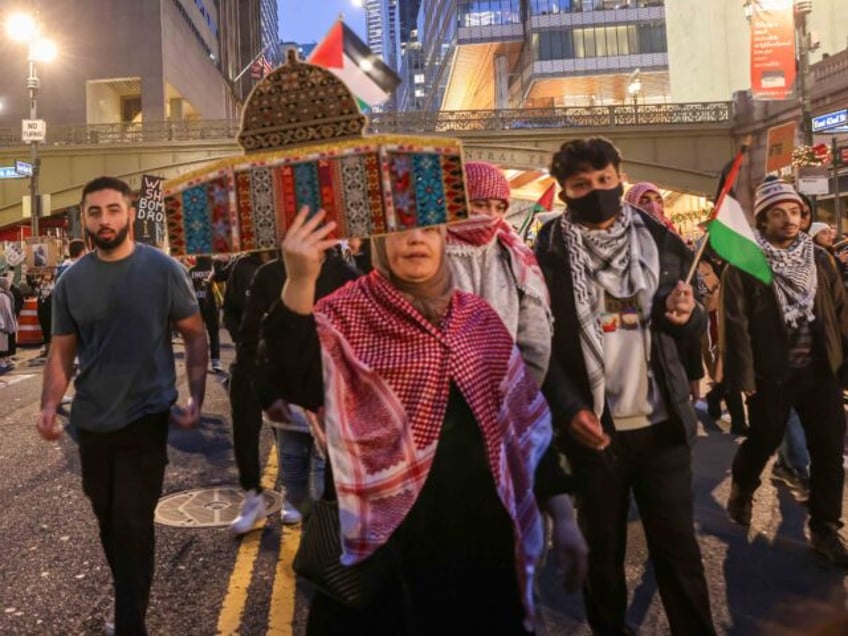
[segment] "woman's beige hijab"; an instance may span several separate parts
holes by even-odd
[[[439,268],[432,278],[422,282],[411,282],[398,278],[390,269],[386,246],[386,240],[384,236],[374,237],[372,241],[372,263],[375,269],[395,287],[425,319],[436,326],[447,309],[454,291],[453,279],[450,266],[445,255],[445,245],[446,231],[443,225],[440,229],[440,235],[442,239]]]

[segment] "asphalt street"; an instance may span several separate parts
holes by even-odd
[[[0,377],[0,546],[0,634],[100,634],[112,604],[110,577],[99,545],[95,520],[81,489],[79,460],[72,430],[57,442],[42,442],[33,427],[41,389],[41,366],[29,364],[37,351],[25,349],[15,372]],[[710,588],[713,612],[719,634],[746,636],[765,634],[803,634],[847,608],[845,573],[823,562],[808,549],[805,538],[805,510],[785,487],[775,487],[766,479],[757,496],[753,525],[748,533],[728,520],[723,505],[729,490],[728,470],[738,439],[725,433],[727,422],[714,423],[704,414],[705,427],[695,451],[696,524]],[[237,541],[223,528],[180,528],[157,524],[157,567],[147,623],[151,634],[303,634],[310,593],[308,584],[296,582],[290,565],[299,537],[299,528],[282,527],[276,513],[261,527]],[[210,374],[202,424],[194,431],[172,430],[164,493],[238,484],[231,444],[229,406],[221,376]],[[630,592],[628,619],[645,636],[669,634],[636,511],[632,512],[626,569]],[[546,562],[538,577],[539,636],[588,634],[580,596],[563,592],[555,562]],[[264,430],[261,455],[270,459],[265,475],[266,484],[275,477],[270,430]],[[223,361],[232,359],[232,347],[224,344]],[[182,365],[178,362],[184,396]]]

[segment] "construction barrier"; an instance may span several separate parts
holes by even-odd
[[[37,298],[27,298],[18,320],[17,345],[39,345],[43,344],[44,340],[37,313]]]

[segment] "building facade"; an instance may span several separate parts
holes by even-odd
[[[40,81],[38,113],[48,126],[90,124],[135,124],[198,119],[228,119],[238,116],[240,105],[252,86],[247,73],[236,83],[235,79],[261,47],[260,0],[88,0],[84,2],[56,0],[39,4],[42,29],[56,41],[60,54],[54,62],[37,65]],[[4,107],[0,115],[0,126],[16,125],[29,114],[24,78],[27,70],[26,49],[4,38],[0,43],[6,70],[0,77],[0,95],[4,95]]]
[[[280,65],[284,60],[280,46],[279,35],[279,28],[278,7],[277,0],[260,0],[260,23],[261,45],[266,57],[273,67]]]
[[[423,46],[427,98],[423,108],[430,110],[573,107],[729,100],[734,92],[749,88],[749,26],[740,0],[677,0],[667,3],[663,0],[422,0],[418,21],[418,34]],[[848,39],[848,3],[843,0],[816,0],[807,23],[821,44],[811,61],[842,49]]]

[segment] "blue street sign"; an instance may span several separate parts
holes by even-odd
[[[19,174],[16,170],[16,166],[0,166],[0,179],[7,179],[24,178],[24,175]]]
[[[33,167],[31,163],[15,160],[15,169],[18,174],[24,176],[32,176],[33,172]]]
[[[818,116],[812,118],[812,131],[815,133],[831,133],[844,132],[848,131],[848,109],[841,109],[843,110],[833,112]]]

